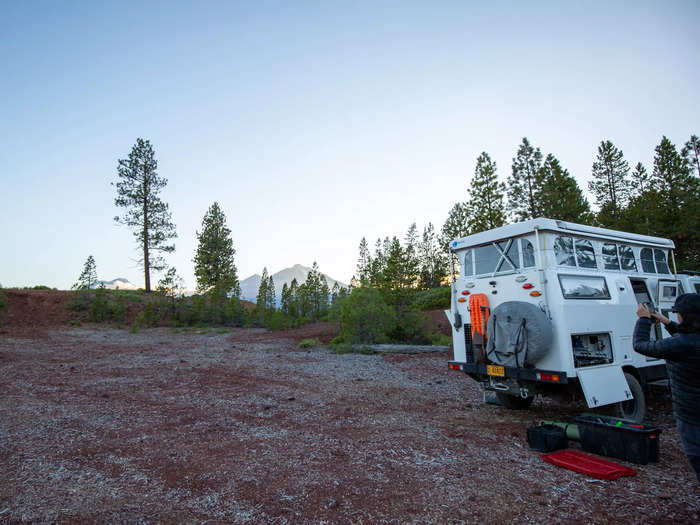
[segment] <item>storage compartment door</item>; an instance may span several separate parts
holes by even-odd
[[[589,408],[593,408],[622,401],[626,401],[633,398],[621,367],[620,365],[602,367],[579,369],[577,374]]]

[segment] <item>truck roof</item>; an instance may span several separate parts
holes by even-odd
[[[495,241],[514,237],[531,233],[537,230],[542,231],[550,231],[581,235],[601,239],[630,242],[659,247],[673,249],[675,246],[672,240],[668,239],[579,224],[548,218],[537,218],[500,227],[453,240],[450,244],[450,249],[454,251]]]

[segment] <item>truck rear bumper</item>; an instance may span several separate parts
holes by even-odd
[[[470,376],[483,379],[492,378],[496,379],[501,378],[507,378],[522,381],[555,384],[567,384],[569,381],[565,372],[559,371],[544,370],[532,368],[496,367],[495,373],[490,373],[487,365],[483,364],[448,361],[448,368],[452,370],[462,371]],[[495,372],[492,368],[491,372]],[[503,374],[499,374],[502,370]]]

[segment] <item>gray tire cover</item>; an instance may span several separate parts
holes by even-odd
[[[493,362],[500,365],[512,367],[528,365],[533,365],[547,354],[552,344],[553,333],[551,324],[544,312],[537,306],[529,303],[518,301],[509,301],[501,304],[492,310],[487,325],[487,331],[488,339],[486,349],[486,356]]]

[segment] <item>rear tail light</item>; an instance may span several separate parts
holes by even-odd
[[[455,370],[460,371],[463,369],[461,365],[453,363],[450,363],[449,365],[449,369],[451,370]]]
[[[560,377],[558,374],[542,373],[537,373],[537,380],[541,381],[558,382],[560,381]]]
[[[534,287],[534,285],[530,283],[527,283],[522,286],[525,289],[530,289]]]

